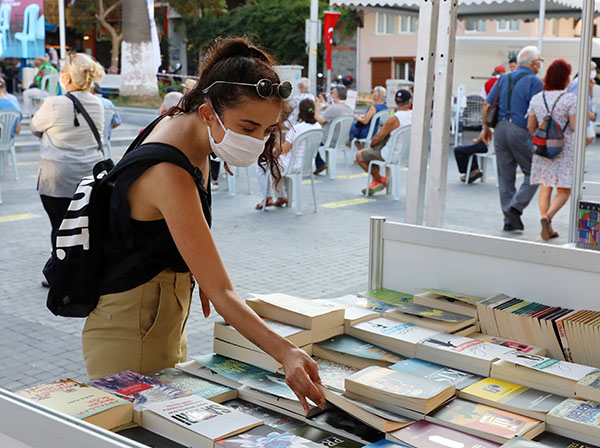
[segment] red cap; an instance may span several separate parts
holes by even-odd
[[[505,73],[506,71],[505,67],[501,65],[499,65],[495,67],[494,71],[501,73]]]

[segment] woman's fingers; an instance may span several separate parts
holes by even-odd
[[[322,408],[326,408],[326,401],[322,393],[318,389],[311,378],[306,366],[302,366],[294,370],[291,375],[286,376],[287,383],[297,396],[302,396],[301,403],[307,398]]]
[[[209,317],[211,312],[210,305],[210,301],[208,297],[201,291],[203,290],[199,290],[199,292],[202,308],[203,314],[205,318]]]

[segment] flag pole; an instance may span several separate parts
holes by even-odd
[[[59,30],[59,34],[60,56],[60,68],[64,68],[66,57],[66,36],[65,13],[65,7],[64,0],[58,0],[58,8]]]

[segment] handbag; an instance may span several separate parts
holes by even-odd
[[[486,114],[485,121],[485,126],[489,128],[493,128],[497,125],[499,112],[498,102],[500,87],[500,82],[502,78],[499,78],[496,84],[496,90],[493,102],[489,107]]]

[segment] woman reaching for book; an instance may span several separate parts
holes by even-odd
[[[194,278],[198,283],[204,316],[210,315],[210,301],[219,314],[242,334],[282,364],[287,382],[308,413],[306,397],[321,407],[325,405],[325,399],[314,384],[320,382],[316,363],[304,352],[269,329],[235,292],[210,232],[209,154],[213,153],[231,166],[248,166],[256,161],[278,181],[282,177],[272,149],[281,137],[281,113],[291,92],[291,83],[281,82],[273,67],[274,61],[265,53],[240,37],[218,41],[205,59],[198,83],[166,116],[157,119],[137,138],[140,144],[129,154],[144,151],[156,154],[182,154],[194,167],[195,177],[178,164],[155,160],[131,164],[117,175],[111,195],[111,209],[107,224],[108,234],[103,245],[106,270],[118,265],[132,253],[141,251],[165,234],[164,243],[144,257],[136,266],[104,288],[97,307],[87,319],[82,338],[84,355],[90,380],[127,370],[148,374],[186,360],[187,352],[185,325],[189,314]]]

